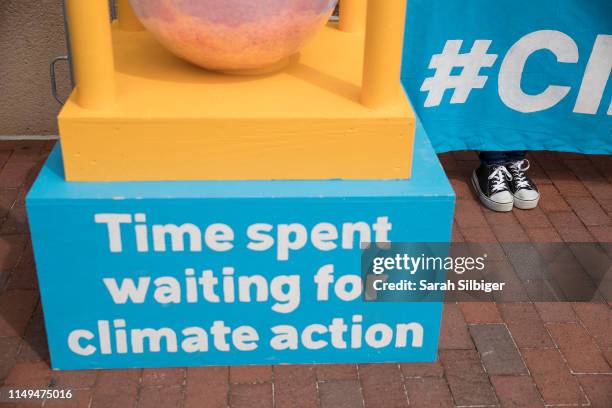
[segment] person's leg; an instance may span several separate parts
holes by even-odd
[[[509,152],[505,152],[507,158],[507,162],[513,162],[525,160],[526,158],[527,151],[507,151]]]
[[[482,164],[490,165],[497,164],[502,164],[506,163],[509,159],[506,152],[500,151],[479,151],[479,158]]]
[[[482,164],[473,172],[471,180],[472,185],[481,202],[487,207],[495,211],[507,212],[512,210],[514,201],[508,183],[511,176],[504,164],[508,161],[506,153],[497,151],[481,151],[479,155]]]
[[[520,209],[533,209],[539,204],[540,195],[536,185],[529,177],[526,173],[530,166],[529,162],[526,158],[526,151],[513,151],[507,153],[507,162],[505,165],[512,175],[512,179],[510,182],[510,189],[514,198],[514,206]]]

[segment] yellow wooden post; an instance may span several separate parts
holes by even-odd
[[[144,27],[136,15],[133,9],[128,0],[117,0],[116,4],[119,24],[120,29],[127,31],[139,31],[144,30]]]
[[[381,108],[390,104],[397,100],[401,87],[401,68],[407,0],[368,0],[364,63],[361,101],[363,105],[372,108]]]
[[[76,78],[76,101],[82,107],[92,109],[102,109],[111,106],[115,100],[115,75],[108,0],[67,0],[67,15],[71,38],[73,64]]]
[[[362,32],[365,30],[366,22],[367,0],[340,0],[340,24],[339,26],[342,31],[349,32]]]

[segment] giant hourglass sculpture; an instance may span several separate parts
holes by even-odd
[[[65,0],[76,86],[59,115],[61,146],[55,146],[25,200],[53,369],[81,369],[290,364],[424,362],[436,361],[443,301],[406,292],[406,299],[376,292],[369,261],[413,249],[412,256],[423,256],[420,243],[443,257],[451,237],[455,200],[453,190],[400,84],[406,0],[340,0],[340,21],[328,22],[337,0],[117,0],[118,19],[109,24],[108,0]],[[336,334],[356,340],[336,341]]]

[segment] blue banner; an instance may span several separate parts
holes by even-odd
[[[403,73],[403,82],[437,152],[457,150],[550,150],[597,154],[612,154],[612,82],[610,76],[612,65],[612,1],[606,0],[465,0],[410,0],[409,5]]]

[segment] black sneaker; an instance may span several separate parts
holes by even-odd
[[[471,180],[473,187],[481,202],[487,207],[492,210],[500,212],[507,212],[512,210],[514,203],[514,198],[510,190],[509,182],[513,177],[504,165],[487,165],[483,164],[473,172]]]
[[[512,179],[510,183],[510,189],[514,199],[514,206],[520,209],[532,209],[538,206],[540,194],[536,186],[531,179],[527,176],[526,171],[529,169],[530,165],[528,160],[522,160],[508,163],[505,165],[512,175]]]

